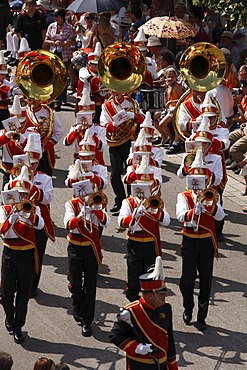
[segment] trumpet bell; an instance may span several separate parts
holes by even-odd
[[[206,42],[200,42],[189,46],[182,55],[180,61],[180,72],[183,79],[190,88],[197,91],[205,92],[214,88],[219,85],[222,81],[224,77],[226,62],[225,57],[222,51],[216,46],[210,43]]]
[[[49,103],[55,100],[55,98],[61,94],[65,87],[67,82],[67,71],[65,66],[61,59],[56,55],[46,50],[39,49],[28,53],[22,58],[17,67],[16,78],[17,83],[24,95],[30,99],[41,101],[45,103]]]
[[[210,206],[214,205],[218,202],[219,198],[218,192],[213,188],[210,187],[203,190],[199,193],[199,201],[200,201],[202,205],[206,206]]]
[[[146,61],[145,57],[141,51],[136,47],[130,44],[123,42],[119,43],[116,43],[109,46],[104,50],[100,57],[98,64],[98,70],[99,76],[103,84],[108,88],[113,91],[118,92],[129,92],[135,90],[141,84],[146,73]]]

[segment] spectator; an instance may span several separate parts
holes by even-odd
[[[1,351],[0,354],[0,370],[9,370],[11,369],[13,364],[13,360],[11,355],[5,352]]]
[[[122,18],[119,24],[120,34],[120,40],[123,41],[128,42],[130,41],[130,37],[131,19],[129,18]],[[137,30],[133,31],[136,32],[136,31]]]
[[[240,67],[241,62],[241,58],[240,53],[238,49],[235,45],[233,39],[233,33],[230,31],[224,31],[221,36],[220,43],[220,47],[228,49],[231,53],[232,61],[234,65],[237,69]]]
[[[1,0],[0,5],[0,50],[4,49],[3,48],[3,43],[5,39],[6,35],[6,29],[8,25],[9,21],[10,13],[10,6],[8,0]]]
[[[203,9],[192,5],[190,8],[190,23],[193,25],[197,32],[196,36],[197,42],[208,42],[209,40],[209,35],[208,37],[209,31],[209,29],[207,24],[205,23],[204,18],[204,14]]]
[[[41,10],[43,12],[46,22],[46,27],[48,27],[53,21],[54,23],[53,10],[51,6],[50,1],[50,0],[37,0],[36,6],[37,4],[37,9]]]
[[[75,30],[77,45],[80,48],[87,48],[89,47],[89,43],[90,37],[92,33],[94,24],[95,17],[95,13],[90,12],[86,12],[84,16],[85,24],[83,27],[80,21],[76,23],[75,28]]]
[[[175,4],[174,9],[174,14],[177,18],[187,21],[189,21],[189,14],[188,16],[187,11],[185,3],[181,2],[179,2]]]
[[[164,0],[152,0],[151,4],[151,8],[149,9],[148,14],[147,14],[149,18],[164,16],[165,14],[165,4]]]
[[[55,9],[54,14],[55,22],[51,23],[47,30],[45,41],[45,45],[49,46],[51,52],[55,53],[57,55],[61,58],[65,65],[67,70],[69,69],[70,62],[72,55],[72,51],[71,46],[75,45],[74,33],[73,26],[67,23],[65,17],[66,12],[62,9]],[[67,100],[67,86],[62,93],[57,97],[55,101],[54,108],[56,111],[60,111],[62,104],[66,104]]]
[[[139,28],[141,25],[145,23],[145,22],[142,17],[142,11],[140,7],[141,6],[136,5],[132,5],[130,11],[130,17],[134,25],[135,26]]]
[[[220,39],[225,27],[226,21],[219,13],[214,13],[216,12],[212,9],[208,9],[207,12],[207,14],[205,18],[205,22],[208,24],[209,30],[209,41],[213,43],[214,44],[218,44],[220,41]]]
[[[114,43],[115,39],[112,33],[111,32],[111,26],[110,22],[107,18],[103,17],[99,19],[99,20],[96,31],[96,34],[93,41],[93,48],[95,48],[96,43],[99,41],[103,51],[107,46],[108,46]]]
[[[33,370],[54,370],[55,364],[52,360],[45,357],[39,357],[39,358],[35,363],[33,367]]]
[[[174,67],[173,62],[174,64],[174,54],[170,51],[168,49],[164,49],[163,51],[158,58],[157,63],[157,74],[159,78],[163,78],[166,71],[168,68],[172,68]]]
[[[156,36],[150,36],[148,39],[147,47],[149,50],[151,54],[153,54],[154,57],[157,64],[157,61],[164,48],[164,47],[161,43],[160,39]]]
[[[22,10],[18,16],[16,22],[15,31],[20,39],[24,37],[28,40],[29,45],[32,50],[42,49],[43,43],[45,38],[46,28],[46,23],[45,18],[42,12],[36,8],[36,0],[26,0],[25,5],[25,10]]]

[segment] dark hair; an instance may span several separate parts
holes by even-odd
[[[0,354],[0,369],[3,370],[9,370],[11,369],[13,364],[13,360],[11,355],[5,352],[1,351]]]
[[[202,9],[202,8],[192,5],[190,8],[190,12],[194,15],[194,18],[198,18],[199,20],[203,20],[204,18],[204,13]]]
[[[174,62],[174,54],[170,51],[167,49],[165,49],[161,54],[161,58],[165,61],[170,65],[172,65]]]
[[[55,17],[57,16],[61,16],[61,18],[62,16],[64,23],[66,19],[65,16],[66,18],[66,13],[65,9],[55,9],[53,13],[54,18]]]
[[[142,12],[141,8],[137,5],[136,6],[135,4],[131,6],[131,8],[130,13],[134,15],[137,19],[141,19],[142,17]]]
[[[55,370],[70,370],[69,366],[66,364],[61,362],[61,363],[55,365]]]
[[[55,364],[52,360],[44,357],[40,357],[35,363],[33,369],[34,370],[52,370],[50,369],[54,368]]]

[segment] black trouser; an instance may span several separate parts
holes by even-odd
[[[34,249],[23,251],[9,249],[11,248],[4,247],[2,258],[2,269],[1,273],[2,285],[2,300],[1,302],[5,311],[7,319],[13,322],[13,331],[16,331],[24,326],[26,319],[28,303],[34,268]],[[16,292],[15,305],[14,304],[14,298]]]
[[[39,259],[39,269],[37,274],[34,270],[33,281],[32,286],[31,293],[35,293],[37,290],[41,274],[42,269],[43,257],[45,253],[46,246],[48,238],[45,232],[44,228],[40,230],[35,230],[35,233],[36,243]]]
[[[2,185],[2,189],[3,191],[5,186],[8,182],[9,184],[10,177],[10,173],[9,173],[2,171],[3,173]]]
[[[52,176],[53,174],[53,169],[50,164],[47,152],[43,152],[42,156],[39,162],[39,164],[37,170],[43,172],[49,176]]]
[[[126,197],[124,186],[122,181],[121,176],[125,171],[126,163],[129,153],[131,145],[131,141],[130,140],[125,143],[121,145],[115,147],[111,147],[109,148],[111,168],[111,184],[114,192],[116,196],[115,199],[115,204],[121,206],[122,202]]]
[[[158,364],[146,364],[142,362],[138,362],[127,358],[126,363],[126,370],[159,370],[167,370],[167,368],[166,363]]]
[[[214,255],[214,247],[211,238],[205,238],[201,239],[197,238],[190,238],[184,235],[181,248],[182,262],[182,275],[180,281],[180,288],[183,298],[183,306],[187,311],[192,312],[194,305],[194,300],[193,295],[195,282],[198,272],[199,278],[198,314],[197,321],[203,321],[207,316],[210,294],[213,269]]]
[[[132,240],[128,239],[127,246],[127,278],[128,278],[127,282],[126,295],[127,299],[131,302],[135,300],[139,299],[140,285],[139,276],[147,272],[147,270],[151,265],[155,263],[156,255],[154,242],[139,242]]]
[[[7,109],[0,109],[0,130],[4,129],[2,122],[4,120],[9,118],[10,116],[9,110]]]
[[[78,315],[83,318],[84,324],[91,324],[94,318],[95,309],[96,289],[98,270],[98,264],[94,254],[92,246],[79,246],[69,243],[68,248],[69,275],[68,278],[71,284],[71,289],[73,302],[73,306]]]

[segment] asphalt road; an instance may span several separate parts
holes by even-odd
[[[119,310],[127,301],[123,293],[126,277],[126,244],[125,233],[116,234],[117,218],[112,216],[110,226],[103,232],[102,243],[104,259],[99,272],[95,320],[92,326],[94,335],[88,339],[81,336],[81,328],[74,320],[72,316],[70,293],[67,288],[67,247],[66,232],[63,224],[64,204],[72,196],[72,191],[64,186],[68,166],[72,161],[73,147],[64,147],[60,142],[56,147],[57,162],[54,177],[55,195],[51,206],[51,210],[56,228],[56,243],[48,243],[39,290],[36,298],[30,300],[26,324],[23,330],[26,341],[21,345],[14,344],[13,338],[6,330],[4,324],[4,311],[0,308],[0,350],[10,352],[14,360],[13,370],[25,370],[32,369],[34,363],[39,356],[48,357],[57,362],[62,361],[68,363],[71,369],[125,370],[125,355],[108,341],[108,333]],[[220,257],[215,263],[210,306],[207,320],[208,328],[204,333],[198,332],[194,326],[197,310],[195,310],[191,326],[185,326],[182,320],[182,300],[179,288],[181,269],[180,244],[181,240],[180,226],[175,216],[176,195],[185,188],[185,182],[176,177],[179,160],[179,156],[169,158],[164,154],[162,195],[171,218],[171,226],[161,229],[164,268],[169,292],[168,300],[173,307],[175,340],[180,369],[199,370],[247,370],[247,325],[246,282],[247,278],[246,233],[247,216],[242,211],[240,203],[236,201],[235,196],[229,191],[224,201],[225,211],[227,215],[224,230],[226,241],[220,244]],[[59,113],[66,134],[74,119],[72,103]],[[106,192],[111,207],[113,201],[112,191],[110,185]],[[73,97],[69,100],[73,102]]]

